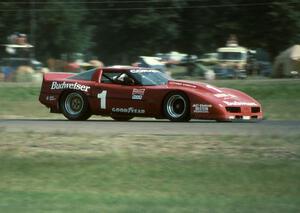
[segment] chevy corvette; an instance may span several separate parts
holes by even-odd
[[[110,67],[89,70],[85,72],[75,74],[69,73],[48,73],[44,75],[39,98],[40,102],[50,109],[51,113],[62,113],[68,120],[86,120],[92,115],[109,116],[115,120],[120,121],[127,121],[135,117],[153,117],[159,119],[168,119],[171,121],[188,121],[191,119],[200,119],[222,121],[247,120],[261,120],[263,116],[261,104],[253,98],[246,94],[237,90],[226,88],[219,88],[205,83],[189,81],[174,80],[165,74],[157,70],[132,67]]]

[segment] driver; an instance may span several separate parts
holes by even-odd
[[[127,75],[126,73],[122,73],[121,75],[116,78],[116,81],[123,84],[128,85],[134,85],[134,80]]]

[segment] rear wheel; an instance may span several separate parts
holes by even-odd
[[[163,106],[163,110],[166,117],[171,121],[180,122],[189,121],[190,119],[190,111],[189,113],[190,108],[190,104],[188,98],[184,93],[178,92],[173,92],[169,94],[168,94],[164,101]]]
[[[70,92],[63,95],[60,102],[60,107],[64,116],[70,120],[87,120],[91,115],[91,113],[89,111],[88,104],[86,98],[86,96],[80,92]]]

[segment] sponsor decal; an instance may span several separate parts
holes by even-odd
[[[172,81],[168,84],[173,85],[182,86],[192,88],[197,88],[197,86],[186,83],[178,82],[172,82]]]
[[[144,95],[145,89],[133,89],[132,94],[132,100],[142,100],[142,99]]]
[[[67,89],[71,89],[78,90],[86,92],[90,89],[90,86],[82,85],[76,82],[77,83],[65,83],[67,82],[60,83],[56,82],[52,82],[51,89],[52,90]]]
[[[236,101],[232,102],[224,101],[222,102],[224,103],[228,106],[257,106],[257,104],[253,102],[240,102]]]
[[[220,98],[228,99],[233,98],[237,98],[237,96],[230,94],[220,93],[218,94],[214,94],[215,97]]]
[[[161,71],[155,70],[148,69],[150,70],[146,69],[134,69],[129,71],[132,73],[156,73]]]
[[[233,120],[243,119],[244,120],[251,120],[251,117],[249,116],[242,116],[239,118],[234,117],[236,116],[229,116],[228,119]]]
[[[182,86],[182,83],[178,82],[169,82],[170,85],[175,85]]]
[[[136,114],[143,114],[145,113],[145,109],[138,109],[131,107],[127,108],[112,108],[112,112],[121,113]]]
[[[46,100],[49,101],[55,101],[56,99],[54,95],[48,95],[47,97],[46,95]]]
[[[209,108],[210,108],[213,106],[209,104],[193,104],[194,111],[192,112],[197,113],[209,113]]]
[[[223,92],[219,89],[215,87],[208,84],[205,86],[210,89],[215,91],[216,92],[221,93]]]

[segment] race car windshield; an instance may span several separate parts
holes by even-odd
[[[82,80],[86,80],[88,81],[92,80],[92,77],[95,72],[97,69],[98,68],[93,68],[93,69],[83,72],[80,73],[70,77],[68,79]]]
[[[155,70],[130,70],[131,74],[141,85],[148,86],[162,85],[167,84],[170,79],[171,81],[171,78],[167,75],[159,71]]]

